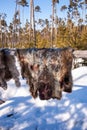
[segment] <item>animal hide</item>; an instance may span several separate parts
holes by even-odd
[[[7,89],[7,81],[11,80],[9,79],[14,79],[15,81],[16,86],[19,87],[20,86],[19,77],[19,71],[17,70],[15,58],[14,54],[12,54],[12,50],[8,49],[1,49],[0,52],[0,87],[4,88],[2,89]]]
[[[72,76],[71,71],[72,67],[73,55],[73,49],[69,47],[70,48],[63,48],[59,49],[47,48],[38,49],[34,48],[26,49],[17,49],[17,56],[19,60],[21,68],[21,74],[23,78],[26,78],[27,84],[28,84],[30,89],[31,94],[35,99],[38,95],[39,96],[41,100],[47,100],[51,98],[54,98],[61,99],[62,95],[62,91],[68,92],[72,92]]]

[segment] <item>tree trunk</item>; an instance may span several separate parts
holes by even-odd
[[[34,9],[34,1],[32,0],[30,0],[30,30],[29,32],[30,40],[29,40],[31,44],[33,38],[33,44],[35,44],[32,46],[36,47],[36,39],[35,26],[35,22]],[[33,36],[32,40],[31,38],[32,34]],[[33,28],[33,35],[32,33],[31,30],[32,31]]]

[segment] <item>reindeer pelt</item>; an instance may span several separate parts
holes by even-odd
[[[28,84],[30,89],[31,94],[35,99],[38,95],[39,96],[41,100],[47,100],[51,98],[55,98],[60,99],[62,98],[62,91],[68,92],[68,93],[72,92],[72,76],[71,71],[72,67],[73,55],[73,49],[69,47],[67,48],[46,48],[38,49],[34,48],[26,49],[17,49],[17,56],[19,60],[21,69],[21,74],[23,78],[25,78]]]
[[[4,88],[2,89],[7,89],[7,81],[11,80],[9,79],[14,79],[16,86],[19,87],[20,86],[19,77],[19,72],[16,66],[15,56],[12,54],[11,55],[11,50],[7,49],[1,49],[0,52],[0,87]]]

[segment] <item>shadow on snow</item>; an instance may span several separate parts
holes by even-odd
[[[17,129],[18,130],[78,130],[76,129],[83,130],[87,130],[87,108],[87,86],[74,85],[75,88],[79,88],[77,90],[73,90],[73,92],[69,94],[65,93],[63,93],[63,96],[61,100],[53,99],[46,101],[42,101],[38,99],[33,100],[31,96],[27,96],[23,97],[24,96],[18,97],[14,97],[7,101],[7,102],[0,106],[0,128],[2,128],[6,130],[8,129],[13,130]],[[37,106],[38,102],[44,105]],[[83,77],[81,75],[77,80]],[[85,76],[84,74],[83,76]],[[1,114],[2,113],[4,114]]]

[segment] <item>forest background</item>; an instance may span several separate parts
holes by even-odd
[[[34,47],[41,48],[46,47],[44,48],[53,47],[61,47],[70,46],[77,49],[87,49],[87,0],[64,0],[68,2],[63,2],[61,1],[63,0],[50,0],[50,2],[51,10],[46,10],[46,12],[50,11],[50,13],[48,17],[46,18],[42,17],[41,18],[39,14],[44,15],[44,12],[42,12],[41,7],[42,6],[38,4],[38,5],[35,4],[35,0],[18,0],[14,1],[15,4],[14,8],[13,17],[9,24],[7,18],[9,14],[6,14],[6,12],[0,12],[0,48],[27,48]],[[25,18],[26,13],[25,15],[24,11],[27,9],[25,8],[26,6],[29,11],[29,17]],[[59,15],[62,11],[63,15]],[[45,5],[46,3],[48,1],[45,1]],[[46,7],[43,4],[44,8]],[[62,2],[62,5],[60,4]],[[40,1],[42,0],[37,0]],[[2,6],[1,4],[1,6],[0,9]],[[8,4],[7,7],[8,9]],[[22,19],[21,17],[22,15]]]

